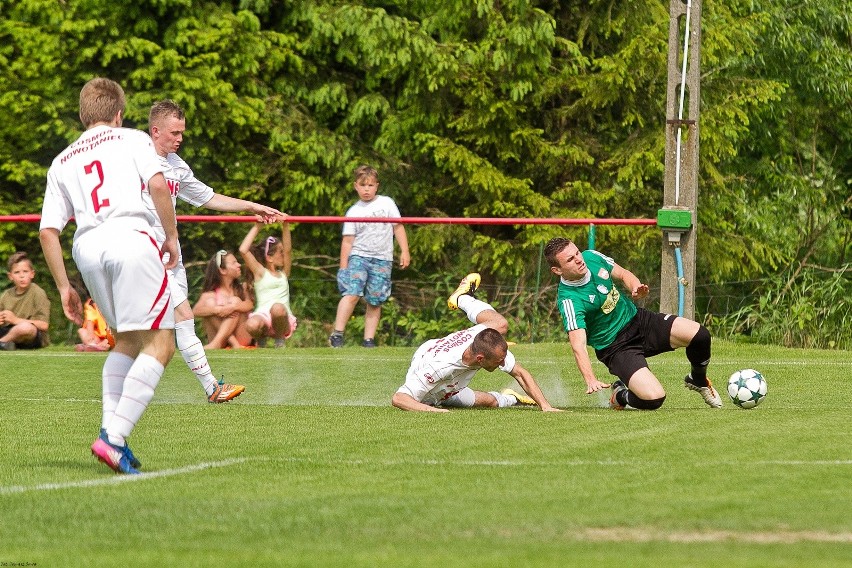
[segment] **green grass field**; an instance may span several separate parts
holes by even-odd
[[[719,387],[737,368],[756,367],[768,378],[769,396],[758,408],[746,412],[729,404],[715,412],[681,385],[687,366],[683,351],[652,358],[652,367],[669,391],[665,406],[656,412],[616,412],[603,407],[606,397],[586,395],[566,344],[519,345],[512,349],[537,378],[550,401],[571,411],[548,415],[532,409],[456,410],[449,414],[404,413],[391,407],[388,400],[403,380],[412,348],[272,349],[211,354],[214,371],[248,387],[242,397],[226,405],[207,405],[199,385],[178,356],[168,368],[152,404],[130,440],[146,474],[117,477],[89,454],[100,424],[100,354],[78,354],[58,346],[42,352],[0,352],[0,374],[5,393],[0,402],[0,566],[341,566],[352,567],[461,566],[645,566],[659,568],[674,566],[852,566],[852,430],[850,424],[852,352],[796,350],[715,341],[711,375]],[[499,372],[478,374],[471,386],[485,391],[510,385],[511,378]]]

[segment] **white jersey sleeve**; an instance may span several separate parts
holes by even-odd
[[[61,231],[73,216],[77,226],[75,238],[110,219],[124,218],[134,227],[149,229],[157,219],[144,205],[141,194],[142,187],[156,174],[165,171],[146,132],[102,125],[88,130],[54,159],[48,174],[40,228],[54,228]]]
[[[214,190],[196,178],[193,172],[187,163],[175,153],[171,153],[164,157],[159,157],[165,169],[164,175],[171,194],[173,207],[176,207],[176,202],[178,197],[196,207],[202,206],[212,199],[214,195]],[[146,184],[143,190],[142,196],[146,206],[157,220],[154,228],[156,241],[161,244],[165,239],[165,232],[156,214],[156,210]]]

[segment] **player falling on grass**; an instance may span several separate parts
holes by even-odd
[[[392,405],[403,410],[441,412],[448,412],[447,407],[506,407],[520,405],[537,405],[544,411],[559,411],[549,404],[531,374],[518,363],[510,351],[504,336],[508,329],[508,321],[487,303],[476,299],[473,295],[481,281],[479,273],[471,273],[466,276],[448,300],[450,310],[461,309],[475,325],[442,338],[427,341],[415,352],[404,383],[392,397]],[[522,395],[510,389],[499,392],[485,392],[472,390],[468,385],[479,368],[490,372],[499,369],[512,376],[529,396]]]
[[[722,401],[706,374],[711,354],[711,336],[705,327],[692,320],[637,308],[631,300],[618,291],[615,280],[620,281],[634,300],[646,297],[649,290],[634,274],[615,263],[612,259],[592,250],[581,252],[568,238],[553,238],[545,246],[545,256],[553,273],[561,277],[557,293],[557,304],[578,367],[587,385],[587,395],[611,386],[598,380],[593,372],[586,344],[595,348],[597,357],[618,380],[612,383],[611,407],[617,409],[635,409],[652,410],[661,407],[666,397],[665,390],[647,365],[645,358],[686,346],[686,355],[692,370],[685,378],[685,387],[699,393],[707,404],[714,408],[722,407]]]
[[[125,105],[124,92],[118,84],[108,79],[96,78],[86,83],[80,94],[80,118],[87,131],[55,158],[48,173],[39,234],[46,261],[59,291],[65,316],[81,325],[83,310],[79,295],[70,285],[65,266],[59,235],[71,218],[75,219],[77,228],[73,240],[72,254],[87,288],[115,333],[115,348],[107,355],[103,368],[102,430],[91,447],[93,454],[117,473],[136,474],[140,465],[127,444],[127,440],[154,395],[155,389],[174,351],[174,317],[166,271],[178,261],[178,249],[175,213],[163,172],[164,167],[147,135],[136,130],[120,128]],[[150,211],[140,196],[141,181],[147,184],[156,213]],[[165,235],[159,247],[153,236],[154,214]],[[167,253],[169,259],[164,267],[163,258]]]
[[[161,157],[165,167],[165,176],[170,188],[173,209],[178,197],[195,206],[226,212],[249,212],[256,215],[259,222],[272,222],[281,214],[278,210],[249,201],[215,193],[213,189],[197,179],[187,163],[176,154],[182,142],[186,124],[184,110],[173,101],[165,100],[154,104],[149,111],[149,129],[156,151]],[[175,312],[175,334],[177,347],[190,370],[194,373],[204,389],[210,403],[226,402],[240,395],[244,390],[245,386],[217,381],[211,370],[203,344],[195,332],[194,316],[188,300],[188,286],[185,267],[180,256],[177,264],[170,272],[170,282]],[[161,242],[164,236],[161,227],[155,226],[157,242]],[[152,208],[147,191],[143,191],[143,196]]]

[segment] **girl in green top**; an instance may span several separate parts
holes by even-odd
[[[278,220],[282,223],[282,233],[280,239],[271,236],[257,244],[253,244],[263,223],[255,223],[242,242],[239,249],[247,269],[247,283],[249,288],[255,295],[255,311],[250,313],[246,325],[247,330],[259,346],[263,346],[269,336],[275,340],[275,347],[283,347],[285,340],[290,338],[296,328],[297,320],[292,313],[288,278],[292,267],[292,247],[290,230],[286,215],[282,215]]]

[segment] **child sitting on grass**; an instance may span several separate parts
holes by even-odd
[[[34,267],[26,252],[15,252],[8,261],[8,278],[14,285],[0,294],[0,350],[11,351],[17,348],[34,349],[46,346],[49,342],[48,334],[50,311],[50,302],[44,290],[33,282],[35,275]]]

